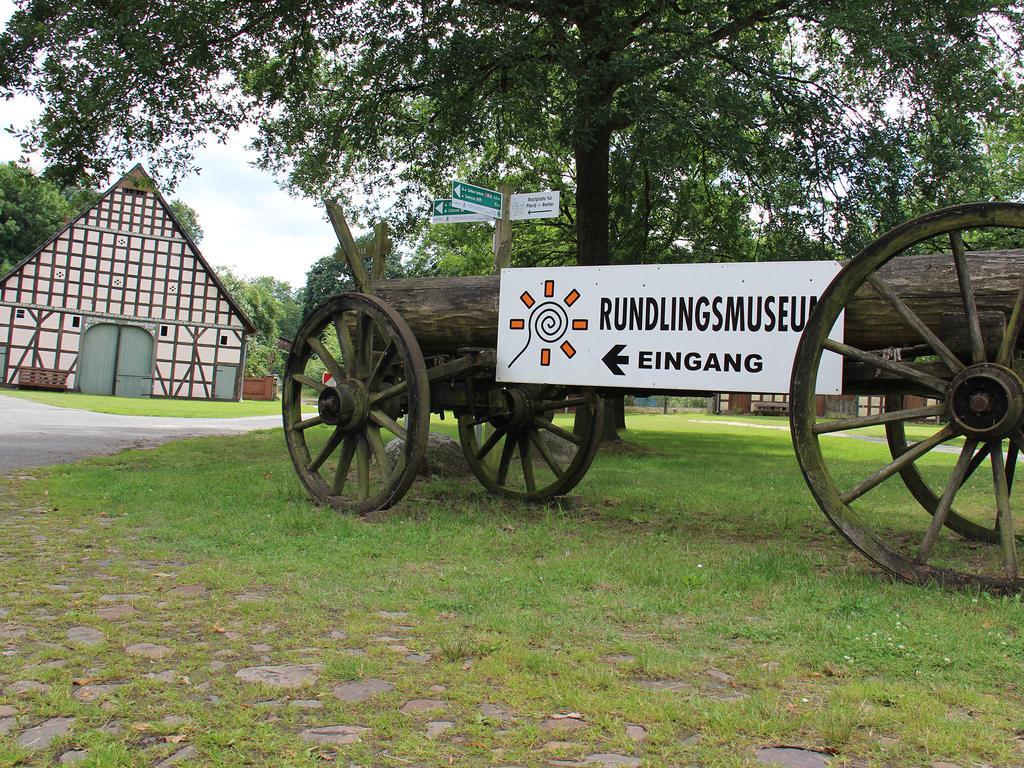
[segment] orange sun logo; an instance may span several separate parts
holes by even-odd
[[[520,301],[529,311],[528,318],[515,318],[510,320],[510,330],[528,330],[528,335],[524,347],[509,364],[509,368],[524,354],[533,342],[535,335],[545,346],[540,347],[540,366],[549,366],[551,362],[551,346],[563,339],[569,330],[584,331],[588,330],[588,321],[584,319],[570,320],[567,308],[571,308],[581,295],[576,289],[572,289],[561,301],[555,300],[555,280],[545,280],[543,289],[544,301],[538,302],[528,291],[524,291],[520,297]],[[572,359],[577,352],[567,338],[557,346],[567,358]]]

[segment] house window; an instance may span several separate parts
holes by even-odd
[[[25,310],[23,309],[16,309],[15,312],[15,317],[18,319],[23,319],[25,316]]]
[[[228,344],[228,335],[226,334],[221,334],[220,337],[220,345],[223,346],[227,346]]]
[[[81,327],[81,316],[72,316],[71,322],[72,328],[76,328],[76,329]]]
[[[169,327],[166,325],[161,325],[160,328],[160,337],[167,337],[169,332]]]

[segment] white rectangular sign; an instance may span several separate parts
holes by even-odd
[[[569,384],[624,388],[750,392],[788,392],[795,350],[814,304],[841,268],[838,263],[829,261],[504,269],[501,275],[496,379],[503,382]],[[825,351],[815,391],[820,394],[840,394],[842,366],[841,356]],[[843,319],[841,314],[829,337],[842,341]]]
[[[537,192],[513,194],[510,201],[510,219],[515,220],[521,220],[559,217],[560,193],[557,189]]]

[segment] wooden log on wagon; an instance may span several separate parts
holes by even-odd
[[[499,277],[495,275],[480,276],[413,278],[374,282],[373,287],[377,296],[391,305],[410,326],[424,353],[455,353],[459,348],[468,347],[494,348],[497,343]]]
[[[461,347],[495,347],[497,339],[499,276],[473,276],[446,278],[418,278],[373,282],[375,293],[394,307],[409,324],[425,353],[453,353]],[[955,268],[951,254],[902,256],[881,269],[879,273],[911,309],[957,353],[968,350],[968,338]],[[997,344],[1020,287],[1024,251],[969,252],[967,256],[985,338]],[[922,340],[870,286],[865,285],[847,306],[845,320],[845,342],[861,349],[874,350],[919,345]]]

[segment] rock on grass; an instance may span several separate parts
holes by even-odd
[[[235,677],[245,682],[267,685],[272,687],[286,689],[294,689],[315,683],[319,678],[319,673],[322,668],[322,664],[305,664],[301,665],[275,665],[251,667],[240,669],[235,673]]]

